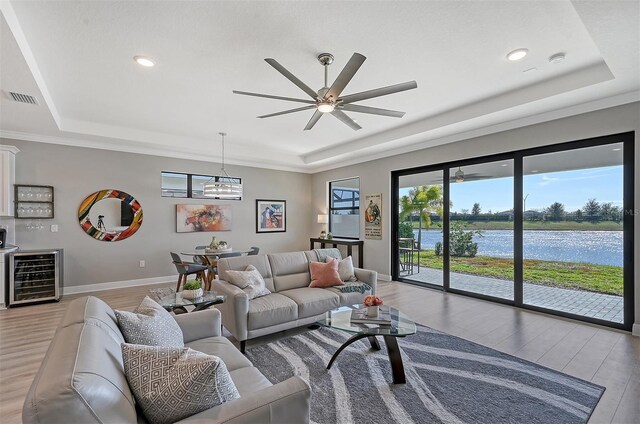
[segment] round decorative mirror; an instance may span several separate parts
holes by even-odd
[[[125,192],[113,189],[108,189],[95,192],[87,197],[80,205],[78,213],[79,222],[84,231],[95,239],[103,241],[117,241],[126,239],[135,233],[141,226],[143,219],[143,212],[141,206],[135,198]]]

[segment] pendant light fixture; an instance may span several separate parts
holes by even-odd
[[[242,178],[232,177],[229,176],[225,169],[225,139],[226,133],[220,132],[219,134],[222,138],[222,158],[221,175],[211,177],[204,185],[204,196],[209,198],[229,200],[242,200],[243,189],[241,179]]]
[[[458,172],[457,170],[455,173],[455,181],[459,183],[464,181],[464,173],[459,166]]]

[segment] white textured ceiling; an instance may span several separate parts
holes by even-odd
[[[35,95],[42,105],[36,107],[9,102],[3,94],[1,101],[0,135],[42,141],[218,161],[220,153],[218,132],[227,131],[227,162],[313,172],[333,166],[454,141],[464,134],[518,121],[523,125],[560,116],[566,108],[583,105],[582,111],[638,100],[640,84],[639,5],[634,1],[559,1],[323,2],[217,2],[4,1],[0,2],[3,14],[0,88]],[[303,98],[305,94],[262,60],[271,56],[314,89],[322,87],[322,69],[315,57],[326,50],[337,58],[330,68],[331,81],[355,51],[368,58],[346,89],[346,94],[416,79],[419,89],[365,101],[359,104],[406,111],[402,119],[351,113],[364,129],[355,132],[331,116],[324,116],[311,131],[302,131],[312,112],[307,111],[266,119],[255,119],[258,115],[299,107],[295,103],[233,95],[232,89]],[[521,62],[507,62],[504,54],[518,47],[527,47],[531,53]],[[131,58],[138,53],[152,57],[158,65],[150,69],[139,67]],[[558,52],[566,53],[566,61],[550,65],[547,57]]]

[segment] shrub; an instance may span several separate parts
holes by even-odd
[[[454,257],[475,257],[478,249],[477,243],[472,242],[475,235],[482,236],[482,231],[474,230],[464,231],[464,224],[457,222],[452,222],[450,232],[450,255]]]
[[[399,226],[399,237],[402,238],[414,238],[414,235],[412,223],[408,222],[401,222]]]

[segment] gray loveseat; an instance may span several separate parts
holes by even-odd
[[[82,297],[71,302],[57,330],[25,400],[22,419],[24,424],[47,423],[76,423],[80,424],[103,423],[135,424],[146,422],[138,410],[124,374],[120,345],[124,340],[117,324],[117,319],[113,311],[106,303],[95,297]],[[201,352],[218,356],[224,361],[241,397],[187,418],[178,422],[188,423],[308,423],[310,391],[308,384],[297,376],[273,385],[225,338],[220,336],[220,312],[212,309],[178,315],[174,317],[183,331],[185,345]]]
[[[311,324],[322,318],[326,312],[337,307],[361,303],[365,295],[375,293],[378,272],[355,268],[355,275],[359,282],[367,283],[373,289],[364,293],[356,292],[344,292],[336,288],[309,288],[310,280],[309,261],[322,261],[328,256],[339,258],[341,252],[337,249],[317,249],[315,250],[224,258],[219,260],[217,266],[220,280],[214,280],[212,290],[227,294],[226,302],[216,306],[222,312],[223,324],[240,343],[244,353],[246,340],[300,326]],[[264,279],[267,287],[272,293],[249,301],[246,292],[227,281],[226,270],[244,270],[250,264],[256,267]]]

